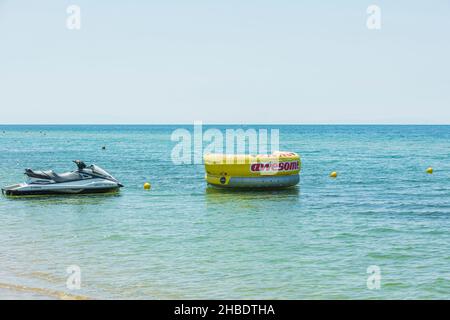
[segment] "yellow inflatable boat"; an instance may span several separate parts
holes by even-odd
[[[219,187],[228,188],[282,188],[294,186],[299,183],[299,175],[301,167],[301,161],[300,157],[297,153],[289,152],[276,152],[269,155],[237,155],[215,154],[208,154],[204,156],[204,160],[206,173],[206,180],[208,184]]]

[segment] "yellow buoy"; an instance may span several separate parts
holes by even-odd
[[[332,178],[337,178],[338,175],[337,172],[336,173],[335,171],[331,173],[330,176]]]
[[[146,190],[150,190],[151,188],[150,182],[149,184],[147,181],[144,185],[144,189]]]
[[[432,167],[430,167],[425,171],[429,174],[433,174],[433,170],[434,171]]]

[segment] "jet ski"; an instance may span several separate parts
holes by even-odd
[[[52,171],[35,171],[31,169],[26,169],[25,174],[28,178],[28,182],[5,187],[2,189],[2,193],[8,196],[50,195],[55,194],[78,194],[101,193],[106,193],[118,191],[123,185],[116,179],[103,169],[96,165],[87,166],[83,161],[75,160],[74,162],[78,168],[76,171],[59,174]]]

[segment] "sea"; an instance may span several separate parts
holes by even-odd
[[[227,128],[279,129],[279,150],[299,153],[303,159],[299,185],[285,190],[251,191],[221,190],[206,186],[204,166],[200,163],[174,163],[172,155],[176,143],[171,135],[180,128],[193,133],[193,125],[0,125],[0,187],[25,181],[24,168],[62,172],[74,170],[73,159],[98,164],[125,185],[118,194],[65,196],[48,196],[21,198],[0,197],[0,299],[317,299],[450,299],[450,126],[366,125],[285,125],[205,126],[225,132]],[[146,181],[151,184],[151,190],[144,190],[143,185]],[[337,178],[329,178],[332,171],[338,172]],[[431,166],[433,174],[425,172]]]

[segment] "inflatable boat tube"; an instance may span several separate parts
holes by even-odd
[[[238,155],[216,154],[208,154],[204,156],[205,169],[206,173],[206,180],[209,185],[225,188],[253,188],[257,189],[264,188],[284,188],[293,186],[299,183],[299,175],[301,167],[301,160],[299,154],[292,152],[276,152],[269,155]]]

